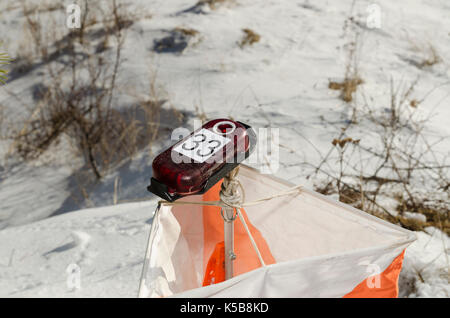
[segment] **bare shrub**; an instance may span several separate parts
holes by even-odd
[[[58,45],[52,53],[51,45],[61,37],[64,31],[56,22],[54,15],[50,14],[54,11],[60,11],[64,9],[63,5],[50,2],[44,2],[34,6],[25,0],[20,0],[19,4],[24,17],[22,37],[20,39],[17,51],[15,52],[14,57],[16,62],[11,70],[11,74],[13,79],[24,75],[31,71],[34,67],[48,62],[57,56],[60,49]],[[45,17],[41,16],[45,12]]]
[[[137,102],[136,106],[132,108],[134,118],[139,118],[139,126],[141,130],[141,134],[145,145],[151,145],[158,137],[161,126],[161,120],[162,106],[168,101],[164,98],[165,92],[162,88],[157,85],[157,72],[150,68],[149,82],[148,91],[143,95],[134,93]],[[183,119],[178,116],[181,116],[174,108],[172,114],[176,122],[181,122]]]
[[[358,86],[365,83],[359,73],[359,66],[360,58],[358,53],[361,48],[360,33],[358,23],[351,14],[345,21],[343,29],[344,37],[348,39],[346,44],[342,47],[345,53],[345,70],[343,80],[339,81],[329,81],[328,88],[334,90],[340,91],[340,98],[347,103],[353,102],[353,94],[357,91]],[[353,4],[352,9],[353,11]]]
[[[431,142],[425,134],[429,118],[416,117],[417,107],[411,107],[411,100],[417,105],[424,102],[425,98],[419,101],[412,98],[418,81],[414,81],[408,85],[401,83],[395,86],[391,79],[389,105],[378,111],[369,104],[359,105],[357,121],[365,124],[365,133],[379,135],[379,142],[368,144],[364,142],[364,135],[357,139],[350,134],[355,123],[351,121],[341,131],[340,135],[331,141],[331,148],[318,165],[309,164],[314,168],[313,174],[320,178],[326,177],[315,189],[321,193],[330,194],[336,193],[339,200],[409,229],[420,230],[432,225],[449,234],[450,230],[449,214],[450,208],[448,204],[449,194],[449,166],[444,158],[439,158],[435,147],[449,138],[442,137]],[[419,218],[410,217],[415,214],[423,216]]]
[[[124,30],[129,24],[122,7],[114,0],[111,5],[109,12],[104,13],[104,23],[103,31],[94,37],[87,22],[90,11],[89,3],[85,0],[81,28],[73,30],[52,46],[45,45],[40,34],[41,27],[37,20],[28,19],[28,26],[41,57],[47,60],[47,74],[50,79],[44,82],[46,88],[31,115],[20,130],[11,136],[16,151],[24,160],[37,159],[52,145],[58,142],[62,135],[69,136],[95,177],[99,180],[111,166],[132,155],[142,146],[143,138],[139,122],[129,113],[117,111],[113,106],[113,100],[116,88],[116,84],[121,62],[121,53],[124,40]],[[114,52],[106,49],[99,52],[98,44],[112,39],[115,43]],[[49,63],[55,58],[58,58],[65,63]],[[147,112],[157,112],[156,106]]]
[[[49,23],[43,23],[43,19],[40,14],[46,10],[39,10],[34,6],[30,5],[26,0],[20,0],[24,17],[25,17],[24,32],[27,39],[27,42],[31,42],[30,48],[32,49],[32,53],[34,57],[43,60],[47,60],[49,52],[49,48],[48,46],[52,39],[48,38],[52,35],[48,30],[44,28],[44,25]]]

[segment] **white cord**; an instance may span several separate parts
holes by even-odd
[[[268,197],[248,202],[238,203],[234,202],[218,201],[200,201],[194,202],[178,201],[172,202],[164,201],[160,201],[162,204],[170,206],[179,205],[193,205],[212,206],[216,206],[224,208],[225,207],[231,207],[239,209],[244,207],[256,205],[266,201],[268,201],[279,197],[291,195],[300,193],[302,188],[301,184],[291,188],[287,190]],[[242,196],[245,197],[245,191]]]
[[[239,208],[236,210],[241,221],[250,239],[254,249],[257,254],[257,255],[262,266],[266,266],[266,265],[259,250],[249,229],[241,212]]]

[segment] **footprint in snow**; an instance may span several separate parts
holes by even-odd
[[[48,258],[51,254],[64,252],[73,248],[77,247],[81,250],[79,251],[81,259],[85,256],[85,252],[89,245],[89,244],[91,237],[90,235],[84,232],[78,231],[73,231],[71,234],[72,237],[72,241],[70,242],[55,248],[43,254],[44,258]]]

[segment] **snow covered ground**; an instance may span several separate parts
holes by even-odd
[[[29,224],[0,230],[0,297],[136,297],[147,237],[150,229],[152,215],[155,208],[155,201],[139,203],[131,203],[94,209],[89,209],[50,218]]]
[[[406,252],[403,267],[399,281],[399,297],[442,297],[449,298],[450,292],[448,271],[450,238],[445,234],[435,228],[429,228],[424,232],[417,232],[418,240],[409,247]],[[416,280],[419,275],[419,281]]]
[[[280,165],[275,174],[294,183],[312,187],[315,183],[308,176],[312,171],[298,162],[320,162],[324,154],[349,120],[352,110],[328,85],[330,79],[343,79],[351,33],[345,25],[351,15],[357,20],[360,30],[358,70],[364,81],[354,98],[361,100],[369,99],[377,110],[383,110],[390,100],[390,79],[397,83],[410,83],[419,78],[412,97],[419,100],[426,96],[426,102],[419,105],[417,117],[430,117],[424,133],[432,141],[447,138],[436,144],[435,153],[439,162],[450,164],[450,110],[448,106],[450,91],[450,37],[449,2],[441,0],[376,1],[382,18],[379,28],[367,28],[367,18],[373,8],[373,1],[292,1],[240,0],[226,1],[215,9],[196,6],[197,0],[129,1],[129,11],[143,13],[127,31],[118,86],[124,91],[131,88],[137,92],[147,92],[151,79],[148,66],[157,71],[156,80],[173,107],[187,114],[186,125],[192,128],[199,109],[211,118],[228,116],[256,127],[280,128]],[[81,161],[73,157],[66,143],[62,142],[45,157],[33,162],[6,161],[2,159],[11,144],[0,139],[0,289],[0,296],[135,297],[146,238],[157,198],[146,192],[154,154],[172,142],[168,137],[158,140],[151,150],[145,149],[125,165],[107,175],[102,182],[89,188],[89,196],[80,196],[78,186]],[[426,232],[418,232],[418,240],[408,248],[400,281],[400,295],[407,297],[449,297],[449,237],[430,226]],[[43,80],[43,66],[38,66],[25,76],[16,78],[0,89],[0,105],[5,113],[26,116],[33,101],[34,88]],[[24,18],[17,1],[7,0],[0,3],[1,48],[15,55],[25,38],[22,25]],[[182,51],[157,53],[154,46],[177,27],[192,28],[199,32]],[[380,136],[363,124],[351,130],[352,137],[369,146],[377,143]],[[80,265],[81,289],[67,288],[68,270],[76,271],[71,264]],[[246,27],[261,35],[259,42],[242,48],[238,45]],[[440,62],[425,68],[417,67],[428,57],[430,45],[439,53]],[[118,201],[147,200],[139,203],[124,203],[113,206],[115,181],[119,180]],[[127,99],[121,95],[115,103],[121,108],[120,102]],[[64,15],[59,20],[64,28]]]

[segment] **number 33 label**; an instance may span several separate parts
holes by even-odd
[[[231,139],[222,136],[214,133],[212,131],[205,129],[201,129],[189,138],[175,147],[174,146],[173,150],[190,158],[200,163],[204,162],[218,151],[224,147]]]

